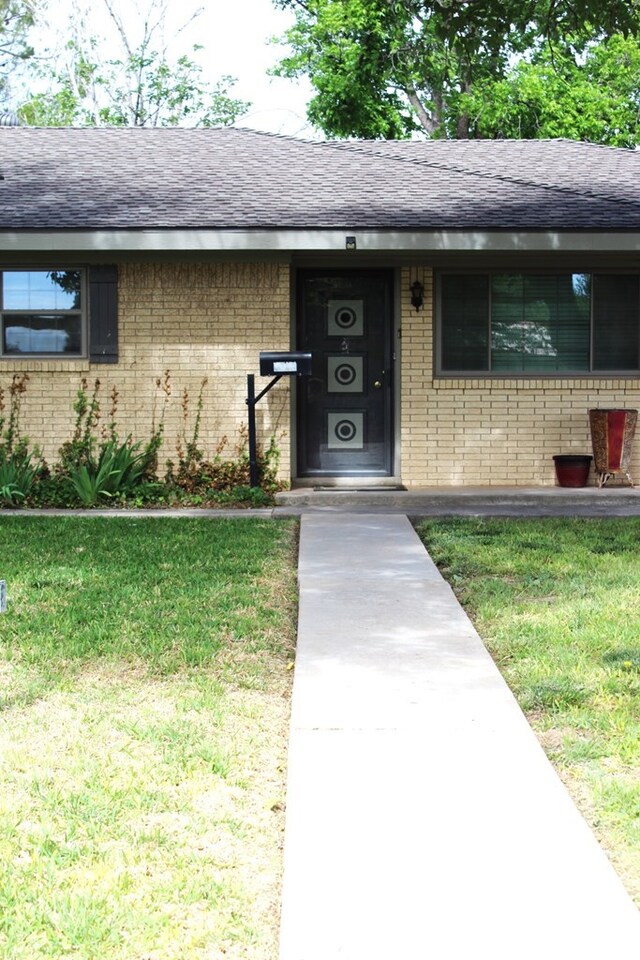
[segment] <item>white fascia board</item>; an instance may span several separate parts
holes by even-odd
[[[284,230],[160,230],[128,231],[120,230],[78,231],[0,231],[0,251],[23,252],[83,251],[92,252],[184,251],[257,252],[282,253],[308,251],[335,253],[346,250],[346,236],[355,237],[358,252],[490,252],[570,252],[575,251],[640,252],[640,232],[588,231],[575,232],[443,231],[333,230]]]

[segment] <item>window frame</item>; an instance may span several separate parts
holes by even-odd
[[[439,269],[434,277],[435,299],[434,356],[433,360],[434,378],[442,379],[528,380],[640,379],[640,349],[639,351],[639,367],[620,370],[594,369],[593,363],[594,339],[594,292],[597,276],[634,276],[638,282],[638,333],[640,342],[640,271],[629,268],[617,269],[609,267],[602,269],[592,266],[573,265],[562,267],[523,267],[510,265],[503,267],[477,268],[454,267]],[[589,314],[589,369],[582,371],[491,371],[492,276],[509,274],[527,276],[564,276],[578,274],[589,275],[591,279],[591,292]],[[487,314],[488,331],[487,358],[489,370],[469,370],[443,369],[442,362],[443,335],[442,280],[443,276],[470,276],[484,276],[488,278]]]
[[[56,265],[28,264],[12,265],[0,264],[0,361],[7,363],[34,360],[53,360],[58,361],[86,359],[88,355],[89,332],[88,327],[89,306],[88,302],[89,288],[87,267],[72,264]],[[80,308],[71,310],[26,310],[4,309],[4,292],[3,277],[5,273],[50,273],[54,271],[72,271],[80,273]],[[79,352],[41,352],[31,351],[19,353],[5,352],[5,316],[35,315],[39,313],[50,315],[80,315],[80,335],[81,347]]]

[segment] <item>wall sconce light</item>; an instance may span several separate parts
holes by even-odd
[[[345,236],[345,249],[349,251],[354,251],[357,249],[357,245],[356,236]]]
[[[424,304],[424,286],[416,279],[410,288],[411,292],[411,304],[418,312]]]

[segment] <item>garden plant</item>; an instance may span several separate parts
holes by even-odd
[[[116,385],[111,388],[107,417],[101,415],[101,382],[81,380],[73,406],[74,419],[70,437],[60,448],[57,461],[47,464],[38,445],[20,432],[20,416],[29,380],[28,374],[15,374],[7,390],[0,386],[0,506],[8,507],[185,506],[264,506],[272,503],[274,494],[280,487],[277,477],[279,450],[276,437],[271,435],[264,449],[259,449],[259,487],[250,487],[246,426],[242,426],[235,444],[225,435],[216,441],[211,455],[207,457],[201,436],[202,418],[207,380],[202,381],[195,406],[195,414],[191,425],[191,399],[187,387],[181,393],[181,427],[175,441],[176,459],[166,459],[164,476],[158,476],[159,453],[165,441],[165,416],[172,389],[169,370],[155,381],[156,391],[149,438],[145,441],[119,433],[117,422],[119,395]],[[157,393],[162,397],[161,410],[157,409]]]

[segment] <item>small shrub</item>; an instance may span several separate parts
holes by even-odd
[[[143,478],[130,493],[128,497],[128,502],[130,506],[143,507],[149,505],[164,505],[168,503],[171,498],[171,492],[164,483],[157,481],[148,481]]]
[[[282,484],[278,481],[277,476],[280,460],[280,449],[278,443],[278,439],[275,435],[271,435],[267,446],[263,454],[259,449],[258,458],[259,475],[262,488],[272,494],[276,492],[282,488]]]
[[[203,381],[198,401],[198,413],[191,441],[182,443],[185,433],[184,427],[177,443],[178,462],[168,461],[165,483],[192,496],[197,495],[217,503],[223,502],[218,494],[231,495],[228,500],[237,499],[235,492],[250,489],[250,470],[247,427],[242,425],[234,448],[228,455],[224,455],[229,445],[228,436],[223,436],[217,444],[212,459],[206,459],[198,444],[200,416],[202,405],[202,390],[207,381]],[[267,502],[271,502],[273,494],[282,487],[277,478],[280,453],[276,436],[271,436],[266,449],[258,448],[258,468],[259,486],[254,489],[265,491]],[[183,395],[183,424],[188,411],[188,394]],[[257,494],[257,498],[262,504],[262,498]]]
[[[6,416],[5,391],[0,387],[0,444],[10,454],[20,446],[25,446],[27,442],[25,438],[21,438],[20,434],[19,423],[22,400],[27,389],[27,384],[30,378],[27,373],[13,375],[9,391],[9,412]]]
[[[42,462],[36,459],[37,454],[23,446],[19,445],[18,449],[10,452],[0,445],[0,504],[12,506],[28,497],[34,487]]]
[[[158,467],[158,454],[164,440],[164,434],[166,410],[172,393],[170,370],[166,369],[162,378],[158,377],[155,381],[156,390],[153,397],[151,432],[150,438],[144,449],[147,459],[147,466],[145,472],[145,479],[152,482],[156,479]],[[158,395],[159,391],[163,395],[161,411],[158,416]]]
[[[190,400],[188,388],[184,388],[181,401],[182,415],[182,424],[180,432],[176,440],[176,451],[178,458],[178,464],[174,482],[183,489],[188,489],[201,486],[200,476],[205,453],[199,445],[199,439],[204,399],[204,390],[208,381],[206,377],[201,382],[196,408],[196,414],[190,438],[187,438],[189,415]],[[173,464],[168,465],[168,469],[172,469]]]
[[[144,445],[129,435],[123,440],[118,436],[117,421],[119,391],[115,385],[111,388],[108,414],[101,423],[100,380],[96,379],[91,387],[86,379],[82,378],[73,403],[74,420],[71,436],[60,448],[58,462],[49,471],[37,448],[30,449],[26,438],[20,438],[19,426],[20,407],[29,378],[27,374],[15,374],[9,389],[10,403],[6,413],[5,393],[0,386],[0,506],[15,506],[24,501],[31,506],[72,507],[78,505],[93,506],[102,501],[120,499],[134,505],[231,505],[264,506],[272,502],[273,493],[280,488],[277,472],[280,455],[276,437],[272,436],[264,450],[258,449],[259,487],[250,488],[247,427],[242,426],[235,447],[229,451],[229,439],[223,435],[208,460],[200,443],[206,379],[201,380],[193,425],[190,429],[190,400],[188,390],[182,392],[182,426],[176,442],[177,464],[169,461],[164,484],[157,481],[158,454],[164,439],[165,416],[172,393],[170,370],[155,380],[150,439]]]
[[[100,418],[100,405],[99,401],[100,379],[95,380],[91,396],[88,392],[88,381],[83,377],[72,408],[76,415],[72,437],[61,446],[59,453],[60,459],[55,469],[60,474],[69,476],[71,471],[91,462],[98,444],[98,439],[95,432]]]
[[[18,485],[12,483],[8,483],[0,486],[0,504],[7,506],[16,506],[20,500],[24,499],[25,495]]]
[[[28,506],[58,508],[62,509],[76,507],[78,503],[78,497],[70,479],[55,472],[51,473],[45,470],[39,476],[28,499]]]
[[[26,392],[29,375],[25,374],[14,374],[9,391],[9,411],[7,416],[4,390],[0,387],[0,505],[15,506],[26,499],[33,489],[39,474],[44,469],[44,462],[37,448],[30,449],[28,438],[21,437],[19,423],[22,400]]]
[[[230,491],[216,492],[212,499],[221,504],[232,504],[230,503],[245,504],[251,507],[265,507],[270,505],[273,499],[271,494],[259,487],[251,487],[248,485],[240,485],[232,488]]]
[[[99,434],[98,428],[101,416],[99,399],[100,381],[96,379],[90,394],[87,380],[82,378],[74,403],[75,421],[71,438],[60,447],[60,459],[54,470],[55,478],[69,482],[52,491],[56,498],[66,500],[69,496],[86,506],[93,506],[103,499],[128,497],[141,486],[154,480],[158,449],[162,443],[164,411],[159,426],[155,426],[155,406],[151,438],[143,449],[141,441],[133,441],[130,434],[123,441],[118,437],[117,420],[119,393],[115,385],[111,388],[108,418]],[[165,377],[165,397],[170,393],[167,370]]]
[[[122,444],[115,438],[107,440],[102,446],[97,458],[90,457],[86,462],[70,468],[69,478],[81,502],[88,506],[95,505],[101,498],[126,497],[142,482],[147,465],[147,454],[140,450],[141,444],[128,437]]]

